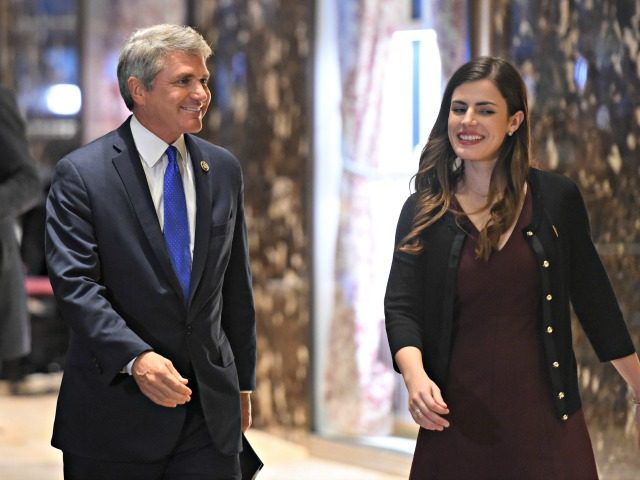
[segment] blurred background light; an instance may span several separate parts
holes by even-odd
[[[46,89],[46,104],[49,111],[56,115],[76,115],[80,110],[82,105],[81,90],[77,85],[71,84],[55,84]]]
[[[578,56],[575,63],[574,70],[574,81],[581,94],[584,90],[588,79],[588,63],[584,57]]]

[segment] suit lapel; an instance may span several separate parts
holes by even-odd
[[[118,129],[120,139],[113,145],[117,152],[113,159],[113,164],[123,183],[142,229],[155,255],[159,261],[170,283],[178,295],[183,298],[182,289],[175,273],[165,245],[164,239],[149,190],[148,183],[137,152],[129,126],[129,120]]]
[[[212,193],[211,182],[209,178],[213,173],[208,170],[204,170],[201,166],[205,160],[201,151],[189,135],[185,135],[186,144],[192,161],[196,191],[196,223],[194,247],[194,255],[192,263],[190,300],[193,298],[203,274],[204,270],[210,237],[212,213]]]

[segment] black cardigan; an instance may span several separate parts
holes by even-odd
[[[540,330],[543,339],[546,367],[551,383],[553,399],[558,418],[565,420],[581,406],[575,357],[572,345],[570,310],[571,304],[599,359],[607,361],[632,354],[635,350],[605,270],[592,242],[587,212],[577,185],[568,177],[531,168],[528,179],[533,201],[533,217],[531,223],[521,231],[538,260],[542,288]],[[392,357],[402,347],[413,346],[421,350],[424,368],[432,380],[442,388],[446,387],[453,336],[458,265],[466,234],[456,223],[454,215],[449,213],[421,233],[424,249],[420,255],[412,255],[398,251],[394,252],[384,303],[386,326]],[[406,201],[401,212],[396,233],[396,245],[411,230],[417,197],[414,193]]]

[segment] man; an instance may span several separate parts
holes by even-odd
[[[36,205],[42,198],[38,176],[29,149],[25,134],[25,125],[19,113],[13,92],[0,85],[0,359],[5,377],[14,382],[20,379],[18,360],[30,353],[31,343],[29,318],[27,310],[23,271],[15,224],[16,218]]]
[[[117,129],[59,160],[47,202],[46,250],[49,273],[62,316],[71,326],[70,344],[56,412],[52,444],[62,450],[66,479],[240,479],[238,456],[241,446],[241,434],[251,423],[250,393],[255,383],[255,321],[243,204],[243,185],[239,163],[229,152],[190,134],[200,131],[211,97],[208,87],[209,73],[204,62],[212,52],[202,37],[190,27],[159,25],[134,32],[121,51],[117,70],[121,95],[133,115]]]

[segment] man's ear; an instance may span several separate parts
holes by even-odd
[[[140,79],[134,76],[130,76],[127,80],[127,83],[130,93],[135,105],[139,105],[143,106],[145,103],[145,98],[146,90],[143,84]]]

